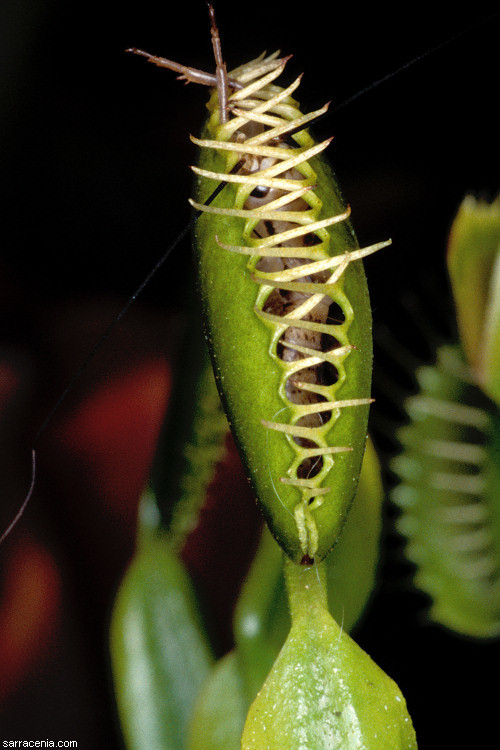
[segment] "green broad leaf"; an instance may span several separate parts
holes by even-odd
[[[287,579],[292,616],[291,631],[269,675],[249,711],[242,738],[242,750],[301,750],[305,748],[317,750],[388,750],[410,750],[417,747],[414,730],[400,689],[355,643],[330,615],[327,609],[324,585],[324,573],[319,566],[297,566],[286,561]]]
[[[178,750],[184,746],[187,726],[195,701],[212,665],[212,656],[202,628],[195,598],[189,578],[180,561],[165,540],[159,538],[146,544],[133,560],[120,587],[112,615],[111,630],[111,651],[112,669],[120,719],[127,750]]]
[[[468,196],[462,203],[451,228],[447,257],[448,270],[455,302],[460,337],[467,358],[477,382],[491,398],[500,403],[500,304],[499,300],[500,210],[500,196],[490,204]]]
[[[197,702],[192,718],[187,746],[187,750],[241,750],[241,737],[248,707],[248,702],[242,677],[240,671],[238,657],[233,650],[222,658],[214,668],[205,684]]]

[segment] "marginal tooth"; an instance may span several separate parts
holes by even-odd
[[[408,412],[414,419],[420,419],[424,416],[429,416],[443,419],[455,423],[476,428],[477,430],[485,431],[489,428],[490,420],[488,413],[481,409],[453,402],[422,395],[416,395],[407,399],[406,406]]]
[[[490,578],[494,576],[498,572],[496,562],[492,555],[486,553],[478,557],[474,557],[466,562],[457,564],[457,574],[470,581],[479,579]]]
[[[450,549],[456,552],[466,553],[475,552],[482,550],[486,551],[492,544],[493,540],[493,536],[490,530],[485,528],[481,528],[474,531],[467,532],[459,535],[455,535],[451,541],[450,539]]]
[[[440,520],[448,524],[455,524],[459,525],[466,524],[483,524],[487,522],[489,515],[487,507],[484,502],[477,502],[461,505],[457,505],[445,508],[438,509],[438,516]]]
[[[444,490],[471,495],[478,496],[482,495],[486,487],[486,479],[481,475],[468,475],[459,473],[443,472],[433,472],[429,478],[429,485],[438,490]]]
[[[438,458],[442,458],[454,461],[466,463],[474,465],[483,465],[488,455],[486,448],[483,446],[471,443],[458,442],[441,440],[426,440],[422,442],[420,447],[423,452]]]

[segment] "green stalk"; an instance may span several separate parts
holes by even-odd
[[[310,566],[298,566],[285,559],[285,575],[292,625],[301,619],[313,616],[317,608],[327,610],[326,566],[324,562]]]

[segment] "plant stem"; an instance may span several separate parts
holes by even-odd
[[[324,563],[316,563],[310,566],[296,565],[289,558],[285,558],[285,576],[291,617],[293,622],[302,617],[308,616],[312,609],[327,609],[327,596],[325,568]]]

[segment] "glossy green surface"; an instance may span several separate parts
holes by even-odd
[[[111,653],[114,684],[122,730],[128,750],[178,750],[184,746],[187,727],[195,701],[212,665],[212,656],[204,634],[190,581],[182,565],[165,540],[159,538],[138,553],[131,564],[120,588],[114,607],[111,626]]]
[[[248,707],[248,703],[236,653],[234,651],[227,654],[218,662],[204,686],[196,705],[193,713],[187,746],[187,750],[240,750],[241,744],[241,736]]]
[[[322,566],[300,567],[287,562],[287,580],[292,616],[292,627],[286,642],[261,690],[250,708],[243,733],[242,750],[303,750],[330,750],[335,747],[344,750],[409,750],[417,747],[414,730],[402,695],[397,686],[354,642],[327,612]]]

